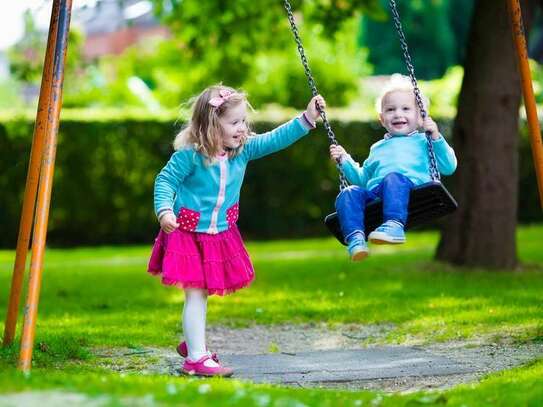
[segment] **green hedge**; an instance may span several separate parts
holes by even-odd
[[[155,176],[166,162],[171,152],[171,141],[179,125],[172,118],[112,116],[105,120],[82,113],[78,115],[64,115],[60,128],[53,193],[49,223],[48,244],[61,246],[124,243],[152,243],[158,228],[153,212],[153,185]],[[338,186],[335,166],[328,157],[328,140],[323,130],[319,129],[290,148],[249,165],[241,197],[240,227],[245,237],[259,239],[326,235],[321,219],[332,210]],[[30,117],[0,119],[0,247],[15,247],[34,120]],[[381,137],[382,131],[378,124],[355,121],[331,121],[337,137],[356,157],[365,157],[370,145]],[[528,144],[524,136],[521,145],[521,178],[520,220],[526,222],[543,220],[538,204],[536,183]],[[257,133],[277,126],[278,122],[261,120],[253,124]]]

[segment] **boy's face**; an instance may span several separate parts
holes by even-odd
[[[408,134],[416,130],[422,124],[418,108],[416,106],[413,92],[407,91],[393,91],[386,94],[382,100],[381,112],[379,116],[382,125],[391,135],[404,134]]]
[[[245,136],[248,130],[246,122],[247,112],[246,103],[239,103],[225,111],[223,115],[219,119],[223,132],[223,137],[222,142],[224,148],[228,148],[235,149],[239,147],[243,136]]]

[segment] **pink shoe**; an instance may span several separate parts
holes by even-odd
[[[224,377],[228,377],[232,375],[234,371],[230,368],[227,368],[220,365],[213,367],[206,366],[205,362],[212,359],[208,354],[196,361],[193,361],[187,358],[184,363],[182,367],[182,371],[184,374],[198,376],[212,377],[215,376]]]
[[[182,341],[176,348],[177,353],[185,359],[188,355],[188,350],[187,345],[185,341]],[[219,359],[216,353],[214,351],[211,355],[212,360],[216,362],[217,363],[219,363]],[[206,350],[207,352],[207,347]]]

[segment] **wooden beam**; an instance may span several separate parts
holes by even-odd
[[[53,8],[59,7],[56,39],[53,56],[53,68],[51,74],[51,89],[47,119],[44,127],[45,137],[39,181],[36,212],[32,243],[32,251],[27,299],[24,311],[24,319],[19,360],[19,369],[26,372],[30,370],[41,284],[50,202],[52,189],[59,119],[62,101],[62,91],[66,53],[72,4],[72,0],[54,0]]]
[[[530,140],[540,199],[540,204],[543,210],[543,145],[541,135],[540,125],[537,114],[537,110],[528,58],[527,48],[521,9],[519,0],[507,0],[507,4],[511,20],[513,37],[514,42],[518,59],[518,64],[521,77],[522,90],[523,94],[530,136]]]

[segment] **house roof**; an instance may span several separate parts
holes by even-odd
[[[153,14],[152,2],[147,0],[126,0],[121,3],[116,0],[95,0],[86,4],[74,11],[74,18],[79,24],[87,36],[98,34],[102,34],[115,32],[127,27],[151,27],[159,25],[158,19]]]

